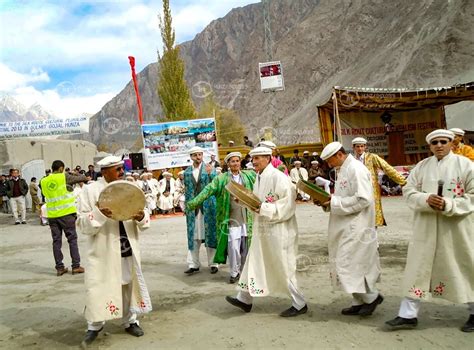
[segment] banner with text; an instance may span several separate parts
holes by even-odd
[[[388,154],[388,146],[387,142],[388,138],[386,134],[387,130],[403,132],[404,142],[404,154],[424,153],[429,152],[429,147],[426,143],[425,138],[428,133],[435,129],[444,128],[444,117],[441,109],[433,109],[431,110],[423,110],[404,112],[396,112],[390,113],[391,119],[388,123],[381,120],[382,113],[375,113],[355,112],[345,113],[340,115],[342,140],[343,146],[347,149],[352,149],[352,140],[356,137],[364,137],[368,141],[367,145],[370,152],[383,156]]]
[[[10,139],[24,137],[57,136],[56,135],[74,134],[89,133],[89,117],[77,117],[75,118],[63,118],[43,120],[9,122],[0,122],[0,139]]]
[[[209,163],[211,154],[218,155],[215,122],[215,118],[206,118],[154,124],[143,124],[142,129],[147,160],[147,169],[151,170],[189,166],[192,162],[188,153],[192,147],[198,146],[204,149],[204,161]]]

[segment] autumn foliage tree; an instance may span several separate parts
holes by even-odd
[[[175,31],[172,26],[172,18],[168,0],[163,0],[163,16],[159,16],[159,26],[163,43],[163,53],[161,57],[158,51],[159,70],[158,85],[157,89],[164,115],[167,120],[179,120],[192,119],[196,117],[196,112],[190,96],[189,90],[184,77],[185,65],[182,59],[181,60],[179,47],[175,45]]]

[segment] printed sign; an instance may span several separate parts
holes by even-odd
[[[280,61],[274,61],[272,62],[259,63],[259,69],[261,86],[261,90],[265,92],[268,91],[279,91],[284,90],[284,82],[283,77],[282,66]]]
[[[0,122],[0,139],[10,139],[24,137],[57,136],[56,135],[74,134],[89,133],[89,118],[84,116],[85,117],[65,118],[42,120],[10,122]]]
[[[142,125],[142,129],[147,161],[147,169],[151,170],[189,166],[192,162],[188,152],[192,147],[198,146],[204,149],[204,161],[209,163],[211,154],[217,155],[217,143],[215,121],[214,117],[205,119],[197,119],[155,124],[146,124]]]

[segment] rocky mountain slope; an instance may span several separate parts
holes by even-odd
[[[257,63],[267,61],[264,51],[264,32],[261,3],[254,4],[232,10],[224,17],[212,22],[192,40],[181,45],[182,56],[186,63],[186,78],[191,89],[195,104],[199,106],[210,87],[222,106],[235,109],[246,126],[249,136],[256,137],[265,128],[271,128],[279,143],[287,143],[319,140],[316,106],[326,101],[333,86],[398,87],[420,87],[443,86],[474,80],[474,0],[396,0],[392,1],[374,0],[273,0],[270,7],[274,54],[273,59],[282,61],[286,91],[273,93],[261,93]],[[113,145],[135,149],[140,145],[134,90],[130,82],[119,94],[105,105],[91,120],[90,134],[84,137],[96,144]],[[162,113],[156,92],[157,76],[157,63],[151,63],[139,75],[139,84],[146,121],[155,122],[161,119]]]

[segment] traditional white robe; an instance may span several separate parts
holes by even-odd
[[[184,208],[185,196],[184,191],[185,193],[184,181],[179,178],[175,180],[174,205],[175,207],[179,205],[182,209]]]
[[[418,299],[428,299],[433,296],[442,298],[457,303],[474,302],[474,165],[468,158],[456,155],[451,152],[440,161],[434,155],[419,162],[409,175],[407,184],[403,189],[403,195],[407,199],[408,205],[414,212],[413,238],[409,246],[406,266],[403,283],[403,296]],[[446,204],[445,210],[441,212],[433,210],[426,201],[430,194],[437,194],[439,180],[444,180],[443,194]]]
[[[286,175],[269,164],[257,178],[254,187],[253,192],[262,202],[259,214],[255,214],[255,220],[253,226],[253,235],[246,262],[240,278],[238,288],[249,293],[252,297],[258,297],[279,294],[290,295],[289,287],[291,283],[297,289],[296,272],[297,238],[298,231],[295,213],[296,208],[294,188],[290,180]]]
[[[152,179],[148,180],[149,184],[152,186],[152,190],[156,193],[160,192],[159,191],[159,181],[157,179],[152,177]]]
[[[167,180],[164,178],[158,182],[158,191],[160,194],[158,200],[158,205],[159,209],[164,210],[169,210],[174,208],[174,204],[173,202],[174,198],[174,194],[176,190],[175,183],[175,181],[172,177],[170,180],[170,188],[169,195],[166,197],[164,194],[166,187]]]
[[[334,193],[331,198],[330,207],[330,216],[328,232],[328,244],[330,268],[330,276],[334,290],[342,290],[348,293],[366,293],[375,290],[375,284],[378,280],[381,272],[377,246],[375,227],[375,206],[370,172],[363,164],[355,159],[352,155],[348,155],[338,172]]]
[[[147,180],[142,180],[141,183],[141,189],[145,192],[146,206],[147,209],[150,214],[156,209],[157,205],[157,194],[159,193],[157,188],[151,183]],[[147,185],[149,190],[145,191]]]
[[[295,184],[302,179],[306,181],[308,181],[308,173],[306,169],[302,167],[298,168],[294,167],[295,168],[291,169],[290,174],[291,181]],[[300,190],[297,190],[297,193],[301,195],[304,199],[309,199],[309,195]]]
[[[103,177],[94,182],[84,186],[79,199],[78,216],[76,223],[78,230],[87,236],[85,285],[86,289],[86,295],[85,318],[90,322],[98,322],[122,317],[122,263],[119,226],[119,222],[108,218],[102,214],[96,205],[101,192],[107,183]],[[139,231],[148,228],[150,224],[149,216],[145,211],[145,216],[141,222],[130,220],[123,222],[133,253],[132,258],[133,262],[132,271],[132,296],[130,302],[130,312],[135,313],[146,313],[152,310],[151,302],[141,269],[139,239]]]

